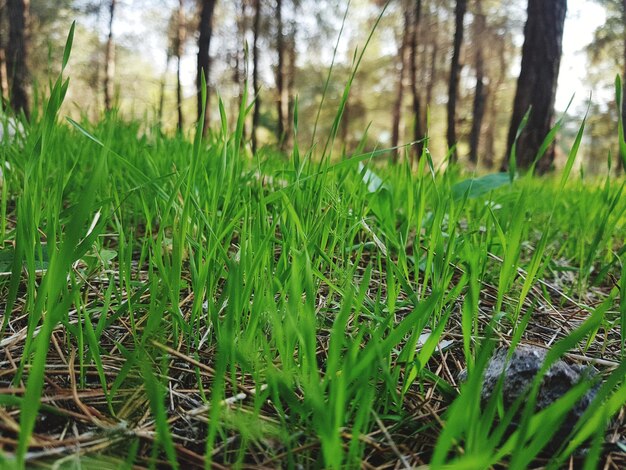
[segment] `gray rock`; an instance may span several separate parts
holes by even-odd
[[[500,378],[504,374],[502,382],[502,398],[505,409],[510,406],[521,396],[528,393],[534,378],[541,368],[548,352],[541,348],[530,346],[518,346],[507,362],[508,348],[498,348],[487,365],[484,375],[481,393],[481,403],[486,403],[492,396],[496,390]],[[549,406],[583,380],[590,380],[597,374],[594,368],[568,364],[562,360],[557,360],[548,370],[544,376],[539,389],[536,400],[536,410],[538,411]],[[551,448],[559,447],[564,441],[573,427],[591,403],[600,387],[599,383],[590,389],[586,393],[571,410],[560,429],[556,433],[549,446]]]

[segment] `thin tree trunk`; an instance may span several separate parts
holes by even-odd
[[[261,101],[259,94],[260,89],[259,80],[259,48],[258,43],[260,32],[261,0],[255,0],[254,4],[255,6],[253,29],[253,86],[255,103],[254,105],[252,123],[252,148],[253,154],[256,154],[257,148],[257,129],[259,121]]]
[[[10,85],[10,104],[15,112],[23,112],[28,119],[29,116],[29,101],[28,90],[30,83],[30,75],[27,64],[27,59],[29,52],[28,36],[29,18],[29,0],[7,0],[7,6],[9,30],[9,36],[7,46],[7,54],[6,61],[8,81]]]
[[[516,151],[518,167],[522,169],[530,168],[552,124],[553,110],[562,50],[562,38],[567,6],[567,0],[528,0],[528,17],[525,25],[521,67],[517,85],[512,117],[507,140],[507,151],[511,149],[519,126],[526,112],[531,109],[529,120],[518,141]],[[554,145],[546,153],[538,165],[538,170],[544,172],[551,168],[554,157]],[[505,158],[504,167],[508,166],[508,158]]]
[[[242,60],[240,52],[238,48],[234,51],[233,55],[235,63],[233,69],[233,73],[232,78],[234,87],[240,91],[242,91],[241,83],[243,74],[242,69]],[[237,96],[234,96],[232,100],[231,113],[231,117],[234,122],[238,119],[238,114],[242,103],[241,99],[241,95]]]
[[[176,86],[177,112],[177,128],[178,132],[182,132],[184,127],[183,102],[181,76],[181,62],[184,49],[185,35],[184,5],[183,0],[179,0],[179,3],[177,15],[177,28],[175,49],[176,57],[176,75],[177,79]]]
[[[286,136],[285,139],[285,145],[290,146],[292,142],[293,136],[294,105],[295,93],[296,58],[296,22],[292,22],[288,45],[287,55],[288,59],[287,78],[287,98],[288,102],[287,109],[287,117],[285,129]]]
[[[238,20],[237,18],[238,38],[240,45],[237,52],[240,69],[239,76],[239,108],[241,109],[244,97],[247,95],[248,83],[248,59],[246,39],[247,25],[247,0],[240,0],[240,12]],[[248,133],[246,120],[243,124],[243,141],[246,142]],[[248,104],[246,101],[245,105],[246,109]]]
[[[6,52],[3,46],[6,42],[4,28],[6,24],[5,17],[6,19],[6,2],[3,2],[0,6],[0,93],[1,107],[4,108],[4,99],[7,99],[9,95],[9,90],[7,78],[6,57]]]
[[[421,21],[422,1],[416,0],[413,13],[410,49],[410,81],[412,97],[413,131],[413,139],[416,143],[411,153],[411,164],[421,156],[424,143],[419,140],[423,138],[421,108],[421,99],[417,84],[417,60],[418,50],[417,45]]]
[[[241,86],[243,75],[242,67],[244,64],[244,60],[241,53],[243,46],[241,47],[236,47],[233,56],[235,63],[232,72],[233,85],[240,91],[243,91]],[[236,15],[236,24],[237,28],[236,35],[236,40],[238,44],[243,44],[242,37],[242,31],[245,31],[242,25],[243,19],[245,12],[244,8],[240,8]],[[241,97],[239,96],[234,98],[233,105],[234,118],[237,119],[238,114],[237,114],[241,104]],[[240,7],[243,5],[243,0],[235,4]]]
[[[429,109],[432,105],[434,88],[436,82],[437,66],[438,57],[439,51],[439,42],[438,25],[436,22],[434,29],[432,33],[433,42],[430,57],[430,71],[427,83],[426,90],[426,104]]]
[[[177,78],[176,92],[177,106],[177,131],[182,132],[184,125],[184,117],[182,109],[183,105],[182,87],[181,80],[181,57],[178,53],[177,58],[176,72]]]
[[[201,119],[203,107],[205,108],[205,113],[203,125],[203,131],[205,134],[208,129],[210,120],[210,107],[209,109],[210,98],[208,86],[210,75],[210,45],[213,29],[213,16],[216,3],[217,0],[202,0],[199,27],[197,66],[196,82],[197,98],[197,117],[198,121]],[[202,79],[201,79],[203,72],[207,84],[206,97],[206,103],[202,103]]]
[[[161,80],[159,94],[159,100],[158,113],[157,118],[158,116],[159,129],[161,129],[163,125],[164,98],[165,94],[167,75],[171,58],[169,50],[166,55],[166,63]]]
[[[485,107],[484,67],[483,48],[483,43],[482,39],[485,32],[485,26],[486,20],[482,10],[481,0],[475,0],[476,10],[474,22],[475,62],[476,82],[473,106],[473,118],[470,139],[470,150],[469,159],[475,166],[478,162],[478,156],[481,131]]]
[[[626,90],[626,0],[622,0],[622,21],[624,26],[623,39],[623,55],[622,84]],[[622,102],[622,116],[625,123],[626,121],[626,98]]]
[[[428,56],[430,31],[428,23],[429,20],[428,11],[425,16],[422,12],[420,16],[420,23],[417,32],[417,39],[416,43],[417,49],[416,53],[419,60],[417,82],[421,84],[423,89],[427,83],[428,64],[429,54]],[[423,15],[425,19],[421,19]]]
[[[7,78],[6,53],[4,48],[0,48],[0,98],[3,100],[9,97],[9,88]],[[4,107],[4,101],[1,106]]]
[[[112,108],[112,103],[114,91],[115,59],[115,47],[113,39],[113,24],[116,4],[116,0],[110,0],[109,7],[109,14],[108,35],[105,50],[105,62],[104,85],[104,97],[105,109],[109,112]]]
[[[624,27],[623,38],[623,48],[622,81],[622,107],[621,112],[622,118],[622,122],[626,124],[626,0],[622,0],[622,22]],[[626,155],[621,155],[622,168],[626,171]]]
[[[482,140],[482,150],[483,148],[481,164],[485,168],[490,169],[494,167],[495,144],[495,133],[494,126],[496,121],[497,109],[497,94],[498,88],[497,84],[490,83],[485,86],[485,107],[487,111],[486,118],[483,115],[484,130]]]
[[[404,82],[406,58],[406,54],[408,39],[410,32],[410,12],[404,11],[404,25],[401,42],[398,52],[398,59],[399,71],[396,66],[395,71],[398,76],[397,83],[396,96],[392,113],[392,129],[391,146],[393,150],[393,162],[397,163],[401,152],[397,149],[399,142],[400,127],[402,103],[403,99]]]
[[[456,147],[457,142],[456,125],[456,109],[460,71],[461,67],[460,62],[460,56],[463,37],[463,22],[467,6],[467,0],[457,0],[455,8],[455,28],[453,52],[451,64],[448,93],[447,116],[448,116],[447,139],[448,148],[453,149],[450,157],[452,162],[456,162],[458,158],[458,153]]]
[[[484,115],[486,95],[486,91],[484,83],[483,62],[482,55],[479,51],[476,66],[476,83],[473,107],[473,118],[470,139],[470,149],[469,160],[474,164],[478,164],[478,157],[482,124]]]
[[[276,42],[277,46],[277,66],[276,73],[277,99],[277,139],[281,148],[282,148],[284,142],[285,122],[285,117],[284,106],[286,102],[284,95],[284,62],[285,50],[282,14],[282,0],[276,0],[276,10],[277,32]]]
[[[499,64],[497,77],[494,83],[490,82],[486,91],[489,112],[487,114],[489,121],[486,126],[486,130],[484,138],[485,144],[484,161],[483,163],[486,168],[493,168],[495,163],[495,132],[499,113],[498,108],[499,93],[506,79],[506,72],[508,68],[506,47],[504,43],[504,38],[499,37],[496,46],[498,50]]]

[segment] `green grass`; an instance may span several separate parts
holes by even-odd
[[[0,194],[2,325],[0,391],[1,466],[82,465],[87,468],[252,466],[355,467],[388,463],[474,469],[502,465],[518,468],[543,465],[558,469],[590,438],[592,449],[582,462],[590,469],[609,454],[601,446],[607,425],[624,436],[624,424],[610,421],[626,404],[624,338],[626,311],[620,277],[625,268],[626,203],[622,178],[573,179],[569,176],[580,140],[574,145],[565,173],[544,178],[501,175],[472,180],[457,167],[435,168],[427,149],[416,167],[389,165],[390,151],[376,150],[332,157],[334,132],[323,150],[296,147],[288,157],[266,148],[251,156],[242,132],[248,109],[241,108],[237,122],[228,123],[222,106],[220,127],[206,137],[167,136],[109,114],[96,124],[70,122],[57,115],[68,83],[60,77],[41,111],[27,127],[25,135],[0,147],[0,163],[9,162]],[[544,344],[550,351],[545,367],[559,358],[594,363],[604,380],[598,399],[560,450],[541,453],[565,416],[591,383],[581,384],[539,414],[532,408],[540,379],[535,380],[527,401],[518,405],[522,420],[513,434],[506,430],[513,417],[495,401],[482,408],[479,403],[481,373],[495,344]],[[457,375],[466,366],[468,380],[459,387]],[[624,461],[624,448],[611,457]]]

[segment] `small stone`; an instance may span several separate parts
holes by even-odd
[[[505,409],[512,405],[519,397],[528,393],[535,377],[544,363],[547,353],[545,349],[531,346],[521,345],[516,348],[511,357],[507,360],[508,348],[498,348],[487,365],[484,375],[481,393],[481,403],[486,403],[492,396],[503,373],[502,396]],[[596,374],[595,368],[571,365],[562,360],[558,360],[548,369],[543,378],[536,399],[536,411],[545,409],[583,380],[591,380]],[[555,434],[548,447],[552,448],[558,447],[563,443],[574,426],[593,400],[600,386],[599,382],[586,393],[571,410],[560,428]]]

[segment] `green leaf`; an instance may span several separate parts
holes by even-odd
[[[514,141],[512,146],[510,150],[509,163],[509,177],[511,182],[515,179],[517,168],[517,160],[516,149],[517,143],[520,137],[523,130],[526,126],[529,119],[532,108],[529,108],[523,117],[518,127]]]
[[[11,275],[12,268],[16,255],[14,246],[8,246],[0,250],[0,277]],[[42,259],[36,258],[34,267],[38,271],[44,271],[48,269],[49,259],[47,245],[43,244],[42,247]]]
[[[562,190],[566,183],[572,168],[583,137],[584,130],[588,112],[589,110],[589,105],[578,131],[574,142],[570,150],[566,164],[563,170],[561,179],[560,184],[560,189]]]
[[[369,193],[368,197],[369,205],[374,213],[381,222],[391,228],[394,211],[393,206],[392,188],[388,183],[384,182],[382,178],[359,161],[358,167],[361,177],[362,182],[366,186]]]
[[[368,192],[373,193],[377,192],[381,189],[389,189],[384,183],[382,179],[374,172],[368,168],[360,161],[358,165],[358,170],[361,174],[362,182],[367,186]]]
[[[73,21],[71,26],[65,46],[64,51],[62,65],[62,69],[65,69],[69,59],[72,47],[74,35],[76,21]]]
[[[510,179],[508,173],[493,173],[477,178],[470,178],[455,184],[452,187],[452,195],[455,200],[461,200],[467,193],[467,197],[471,199],[479,197],[491,191],[510,183]]]

